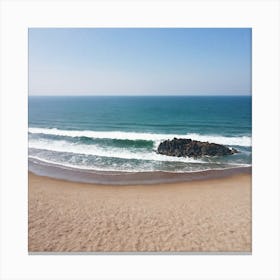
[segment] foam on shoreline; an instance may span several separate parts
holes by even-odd
[[[36,159],[29,158],[28,165],[29,171],[37,175],[66,180],[69,181],[85,183],[90,183],[106,185],[123,185],[158,184],[165,183],[184,182],[228,177],[238,174],[251,174],[252,170],[251,166],[229,168],[223,169],[212,169],[202,171],[184,172],[166,172],[162,171],[142,172],[129,172],[109,171],[105,171],[85,169],[78,169],[40,161]]]

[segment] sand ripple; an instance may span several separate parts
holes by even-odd
[[[124,252],[139,251],[158,252],[162,251],[221,252],[233,251],[238,252],[251,252],[251,175],[242,175],[224,179],[163,185],[135,186],[98,186],[86,184],[73,183],[40,177],[29,173],[29,252]]]

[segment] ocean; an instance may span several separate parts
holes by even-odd
[[[246,167],[251,166],[251,135],[252,131],[251,120],[251,96],[89,96],[58,96],[54,97],[40,96],[29,96],[29,125],[28,129],[29,147],[29,170],[41,174],[51,176],[58,173],[53,170],[71,170],[72,174],[76,172],[94,172],[108,174],[147,173],[152,172],[185,173]],[[160,142],[174,137],[205,141],[221,144],[237,149],[239,153],[232,155],[220,157],[210,157],[190,158],[174,157],[157,154],[156,149]]]

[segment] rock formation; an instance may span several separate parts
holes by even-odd
[[[179,139],[175,138],[172,140],[167,140],[160,143],[158,147],[157,152],[164,155],[182,157],[189,157],[212,156],[218,156],[231,155],[238,152],[236,149],[231,149],[223,145],[213,143],[205,142],[198,141],[190,139]]]

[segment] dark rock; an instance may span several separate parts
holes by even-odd
[[[236,149],[231,149],[223,145],[213,143],[205,142],[198,141],[190,139],[179,139],[175,138],[172,140],[167,140],[160,143],[158,147],[157,152],[164,155],[182,157],[189,157],[212,156],[218,156],[231,155],[238,152]]]

